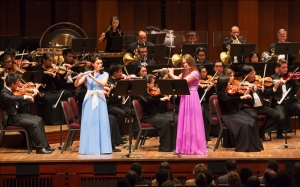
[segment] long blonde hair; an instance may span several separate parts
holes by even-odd
[[[197,64],[196,66],[195,60],[191,55],[187,54],[186,54],[181,58],[184,59],[185,59],[188,65],[191,67],[191,71],[198,71]]]

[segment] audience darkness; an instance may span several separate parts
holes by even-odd
[[[148,184],[150,187],[152,183],[149,181],[142,178],[142,171],[143,171],[142,167],[140,163],[135,162],[135,163],[132,164],[130,169],[134,171],[135,171],[138,176],[138,179],[137,184]]]
[[[300,162],[296,162],[294,167],[292,177],[293,177],[294,187],[296,187],[294,186],[300,187]]]
[[[272,170],[266,170],[264,173],[263,180],[263,184],[264,182],[265,187],[273,187],[275,182],[276,174],[276,172]]]
[[[238,173],[234,171],[233,171],[229,173],[228,176],[228,186],[231,187],[241,187],[241,181],[240,177]]]
[[[138,180],[138,176],[135,171],[131,170],[130,170],[126,173],[125,177],[129,182],[130,186],[133,187],[137,184]]]
[[[196,177],[196,187],[207,187],[207,178],[205,174],[203,173],[199,173]]]
[[[252,170],[248,167],[244,167],[240,169],[239,173],[241,180],[242,187],[246,187],[247,179],[252,176]]]
[[[247,187],[260,187],[260,182],[257,176],[250,176],[247,180]]]
[[[291,187],[293,186],[292,179],[290,175],[287,171],[279,171],[276,176],[275,178],[274,187]]]

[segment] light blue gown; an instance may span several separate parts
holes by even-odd
[[[112,149],[110,127],[106,101],[104,96],[103,87],[100,86],[94,81],[86,75],[87,87],[88,90],[83,103],[82,108],[82,115],[81,126],[80,137],[79,154],[99,154],[112,153]],[[105,72],[102,74],[95,74],[94,77],[101,80],[108,74]]]

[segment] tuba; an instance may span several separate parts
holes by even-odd
[[[125,53],[123,57],[123,64],[126,66],[133,62],[134,61],[138,60],[139,58],[138,50],[137,49],[133,52],[136,54],[132,55],[131,53]]]
[[[175,68],[177,68],[181,66],[182,54],[178,55],[179,54],[174,54],[171,59],[172,63]]]

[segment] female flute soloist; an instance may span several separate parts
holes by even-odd
[[[187,54],[182,57],[182,66],[185,68],[179,76],[175,76],[171,68],[168,76],[173,79],[180,79],[184,78],[187,82],[189,87],[190,95],[182,95],[180,100],[178,120],[177,136],[176,143],[176,153],[189,154],[206,154],[207,152],[206,141],[202,111],[198,94],[199,73],[194,59],[191,55]]]
[[[218,78],[217,85],[217,94],[220,107],[222,114],[222,119],[231,133],[234,135],[234,140],[236,145],[234,150],[237,152],[257,152],[263,150],[263,146],[260,139],[259,134],[255,120],[239,109],[239,106],[242,99],[247,99],[251,97],[247,92],[243,95],[237,95],[228,96],[226,90],[232,86],[230,83],[230,77],[227,75],[223,75]]]
[[[94,72],[80,73],[74,83],[74,86],[77,87],[86,81],[87,85],[87,92],[83,102],[82,109],[81,128],[80,135],[80,139],[79,154],[97,154],[112,153],[112,148],[109,121],[107,107],[104,92],[104,87],[107,83],[108,79],[108,73],[100,71],[104,62],[98,57],[96,56],[91,60]]]

